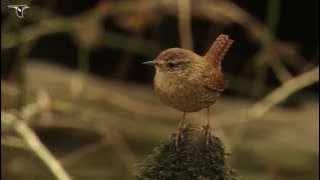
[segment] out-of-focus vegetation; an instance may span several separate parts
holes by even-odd
[[[219,33],[228,33],[236,42],[226,58],[223,65],[229,82],[229,87],[213,108],[212,119],[214,126],[213,133],[221,139],[230,155],[229,162],[245,180],[289,180],[319,179],[319,153],[318,144],[319,136],[318,83],[319,79],[317,31],[302,31],[297,38],[301,44],[293,44],[291,40],[281,41],[278,36],[279,32],[291,33],[294,29],[300,29],[299,24],[292,25],[282,20],[287,13],[288,3],[278,0],[269,0],[263,5],[264,18],[252,15],[244,9],[246,3],[226,0],[199,1],[185,0],[169,0],[149,1],[145,0],[123,1],[102,0],[94,2],[84,1],[67,1],[55,0],[43,2],[35,0],[25,2],[30,8],[25,11],[25,18],[18,20],[12,9],[8,9],[6,5],[22,3],[13,1],[1,1],[2,24],[1,29],[1,159],[1,177],[5,179],[71,179],[133,179],[138,172],[137,164],[144,161],[149,153],[161,142],[170,138],[170,134],[175,130],[181,117],[180,113],[162,104],[154,94],[150,84],[153,74],[153,70],[143,66],[141,62],[153,58],[163,49],[176,46],[192,49],[201,54],[206,50]],[[203,124],[205,117],[203,112],[188,114],[188,120],[196,124]],[[59,66],[42,62],[60,62]],[[307,14],[307,9],[302,11]]]
[[[170,179],[182,179],[186,180],[203,179],[210,179],[239,180],[239,178],[235,172],[231,169],[226,161],[226,156],[223,144],[219,138],[207,134],[206,129],[201,129],[196,126],[194,127],[189,125],[183,128],[182,127],[183,137],[180,141],[179,146],[177,146],[175,135],[173,135],[173,138],[163,143],[156,148],[152,155],[148,157],[146,161],[139,166],[142,166],[136,179],[143,180]]]

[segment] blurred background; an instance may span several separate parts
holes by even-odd
[[[228,87],[222,96],[212,109],[213,133],[222,139],[230,156],[227,159],[242,177],[247,180],[312,180],[319,179],[319,92],[319,71],[318,0],[299,1],[281,0],[263,0],[257,1],[241,0],[120,0],[83,0],[75,1],[53,0],[48,1],[34,0],[2,0],[1,8],[1,126],[1,178],[8,180],[38,180],[59,178],[82,180],[90,179],[99,180],[113,179],[120,180],[134,179],[137,169],[137,164],[144,160],[160,142],[168,139],[175,130],[181,117],[181,113],[162,104],[153,92],[152,85],[154,69],[141,64],[156,57],[158,53],[167,48],[180,47],[191,49],[203,55],[220,33],[228,34],[235,42],[222,63],[228,82]],[[199,124],[204,124],[205,112],[188,114],[188,121]],[[18,18],[14,10],[6,6],[25,4],[30,8],[24,10],[24,18]]]

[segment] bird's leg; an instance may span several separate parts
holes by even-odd
[[[207,125],[205,127],[205,131],[206,141],[206,145],[209,145],[209,141],[211,137],[210,128],[210,107],[208,107],[207,110]]]
[[[175,145],[176,143],[176,147],[177,149],[180,141],[183,137],[183,128],[186,117],[186,112],[183,112],[183,116],[181,122],[180,120],[179,126],[177,130],[176,140]]]

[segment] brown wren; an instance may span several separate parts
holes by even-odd
[[[183,136],[181,131],[186,117],[186,113],[198,111],[207,107],[208,116],[206,129],[207,139],[207,144],[209,139],[210,134],[209,111],[209,107],[215,103],[217,99],[224,90],[226,85],[221,66],[222,61],[228,50],[232,46],[233,41],[228,35],[220,34],[205,55],[201,56],[189,50],[178,48],[172,48],[164,50],[157,56],[155,60],[146,62],[143,64],[155,65],[156,71],[154,78],[154,88],[156,93],[160,98],[163,103],[176,109],[183,112],[183,117],[181,121],[177,132],[176,145],[178,145],[180,140]]]

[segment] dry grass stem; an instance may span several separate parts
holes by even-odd
[[[178,30],[179,28],[179,35],[182,49],[183,48],[192,50],[193,48],[192,28],[191,23],[191,11],[190,0],[177,0],[178,20],[179,25]]]
[[[72,179],[68,173],[67,173],[59,162],[41,142],[37,136],[33,131],[23,120],[19,119],[15,116],[12,114],[5,112],[1,111],[1,119],[2,125],[12,127],[21,137],[29,147],[36,156],[40,158],[58,180],[70,180]]]
[[[249,111],[249,116],[255,119],[261,117],[273,107],[281,102],[294,93],[298,91],[319,81],[319,67],[317,67],[292,79],[286,82],[279,87],[277,88],[259,102],[253,105],[251,109]]]
[[[1,145],[2,145],[15,148],[26,150],[30,150],[29,149],[26,145],[24,141],[20,140],[19,138],[13,137],[4,137],[2,138],[1,139]]]

